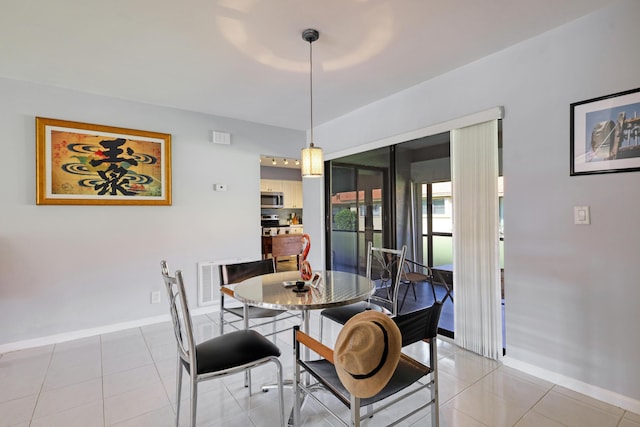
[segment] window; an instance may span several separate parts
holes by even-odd
[[[443,198],[434,198],[432,202],[432,213],[435,215],[445,215],[445,199]]]

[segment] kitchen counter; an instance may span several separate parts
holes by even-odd
[[[271,236],[289,234],[298,234],[298,235],[303,233],[303,224],[297,225],[282,225],[265,227],[264,225],[262,228],[262,236]]]

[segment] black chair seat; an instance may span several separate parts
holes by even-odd
[[[356,303],[338,307],[325,309],[321,311],[320,315],[325,317],[339,324],[343,325],[351,318],[357,314],[365,311],[366,310],[372,310],[390,314],[390,311],[378,305],[364,301]]]
[[[401,357],[397,367],[392,377],[384,388],[377,394],[370,398],[364,398],[360,399],[361,406],[365,406],[376,403],[401,391],[413,384],[431,371],[428,368],[414,364]],[[332,390],[333,393],[345,406],[350,407],[350,394],[343,386],[338,376],[334,365],[326,360],[322,359],[308,362],[300,362],[311,375],[323,384],[327,388]]]
[[[206,341],[196,346],[197,374],[204,374],[219,371],[230,368],[253,362],[262,358],[272,356],[279,357],[281,353],[278,347],[269,340],[254,330],[238,330]]]
[[[261,307],[249,306],[248,309],[248,316],[250,319],[259,318],[273,317],[277,316],[286,312],[286,310],[282,310],[262,308]],[[243,307],[225,307],[225,310],[234,314],[240,317],[244,317]]]

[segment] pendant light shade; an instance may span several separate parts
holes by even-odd
[[[324,173],[324,166],[323,153],[321,148],[314,146],[312,142],[309,147],[302,149],[301,155],[302,161],[302,176],[307,177],[322,177]]]
[[[314,146],[313,133],[313,76],[312,47],[312,43],[319,39],[319,32],[314,29],[305,29],[302,34],[302,38],[309,43],[310,81],[310,142],[309,147],[302,149],[301,156],[302,161],[301,170],[302,177],[322,177],[324,173],[324,162],[322,149]]]

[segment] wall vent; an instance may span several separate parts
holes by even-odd
[[[211,141],[216,144],[229,145],[231,144],[230,135],[231,137],[230,133],[221,131],[217,131],[213,130],[215,131],[211,131]]]
[[[219,266],[225,264],[239,263],[240,262],[252,261],[254,259],[248,258],[235,258],[237,259],[232,259],[212,261],[203,261],[197,263],[198,279],[198,307],[214,305],[219,302],[219,289],[220,285]]]

